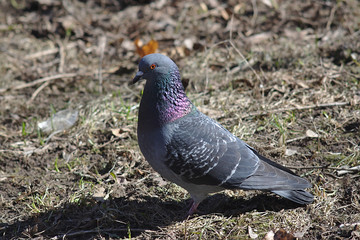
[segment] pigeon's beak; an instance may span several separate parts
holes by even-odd
[[[137,75],[133,78],[132,83],[133,84],[134,84],[140,80],[142,79],[143,73],[142,71],[139,71],[135,74]]]

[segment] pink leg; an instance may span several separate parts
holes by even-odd
[[[192,203],[190,208],[188,212],[188,216],[192,215],[193,213],[197,212],[197,208],[199,204],[199,203],[195,201],[192,199]]]

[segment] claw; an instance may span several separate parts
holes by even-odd
[[[200,203],[196,202],[192,199],[192,203],[190,208],[188,212],[188,216],[189,216],[195,213],[196,211],[197,213],[197,208],[199,204]]]

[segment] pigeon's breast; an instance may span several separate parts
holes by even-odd
[[[159,172],[161,176],[169,180],[173,180],[173,174],[170,174],[171,172],[165,164],[166,148],[166,143],[168,140],[167,131],[162,128],[164,127],[159,127],[151,129],[147,128],[143,128],[139,125],[138,132],[138,140],[140,149],[143,154],[145,158],[154,169],[155,171]]]

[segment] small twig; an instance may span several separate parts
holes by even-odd
[[[230,20],[230,28],[229,39],[232,40],[233,28],[233,23],[234,13],[233,13]]]
[[[329,18],[326,25],[326,30],[329,31],[330,31],[330,28],[334,18],[335,13],[337,9],[338,5],[336,2],[335,5],[331,10]]]
[[[306,136],[302,136],[300,137],[299,137],[291,139],[286,140],[286,143],[290,143],[296,141],[297,141],[308,138],[310,137]]]
[[[113,228],[109,229],[97,229],[85,230],[74,232],[64,234],[57,236],[51,239],[63,239],[67,237],[71,237],[76,236],[87,234],[105,232],[118,232],[129,231],[129,230],[133,232],[144,232],[148,230],[144,229],[134,228],[127,229],[129,228]]]
[[[326,108],[340,106],[346,106],[352,104],[349,102],[333,102],[331,103],[326,103],[313,105],[307,106],[302,106],[285,108],[273,109],[272,110],[258,111],[247,114],[242,117],[243,118],[258,116],[266,115],[272,113],[284,112],[288,111],[303,110],[315,109],[322,108]]]
[[[113,143],[113,142],[118,140],[122,137],[116,137],[107,142],[103,144],[97,146],[97,148],[102,148],[108,145],[109,144]]]
[[[336,167],[331,167],[327,165],[323,165],[325,166],[306,166],[302,167],[294,166],[285,166],[290,169],[295,169],[299,170],[304,169],[327,169],[336,170],[340,169]]]
[[[224,40],[216,43],[209,48],[206,48],[205,51],[205,82],[205,89],[209,88],[208,87],[209,79],[209,75],[208,71],[209,67],[209,57],[211,50],[218,46],[222,44],[228,43],[228,40]],[[232,35],[231,31],[232,31],[230,28],[230,36]]]
[[[251,3],[252,1],[253,11],[253,16],[251,20],[251,25],[254,27],[256,23],[256,21],[258,14],[258,10],[256,2],[256,0],[252,0]]]
[[[52,138],[56,135],[63,132],[63,130],[58,130],[53,132],[45,139],[45,143],[48,143],[51,139]]]
[[[240,51],[235,45],[231,39],[229,42],[231,45],[240,56],[241,56],[242,60],[246,62],[254,74],[258,79],[261,83],[262,83],[261,79],[254,69],[252,67],[250,64]]]
[[[41,83],[57,79],[64,78],[70,78],[75,77],[79,75],[79,73],[61,73],[63,74],[59,74],[51,76],[38,79],[31,82],[30,83],[22,84],[21,85],[10,88],[10,89],[17,90],[25,88],[34,86]]]
[[[209,48],[212,49],[220,45],[225,44],[227,43],[231,45],[242,59],[245,63],[246,62],[249,67],[254,74],[260,82],[262,85],[262,81],[260,77],[244,56],[240,51],[235,45],[231,38],[228,40],[224,40],[216,43]],[[232,29],[230,29],[230,37],[232,37]]]
[[[29,60],[43,57],[49,55],[58,53],[60,49],[58,48],[53,48],[49,49],[34,53],[28,55],[24,57],[25,60]],[[77,44],[76,42],[72,42],[68,44],[64,47],[67,50],[77,46]]]
[[[72,172],[72,173],[81,177],[81,178],[85,178],[92,179],[96,181],[99,181],[97,180],[102,179],[101,175],[100,177],[97,177],[94,173],[93,175],[81,173],[82,172],[74,172],[76,171]],[[94,175],[96,176],[93,176]]]
[[[15,154],[19,154],[23,152],[24,151],[16,150],[2,149],[0,149],[0,153],[3,152],[10,152]]]
[[[297,170],[306,169],[326,169],[335,170],[339,171],[336,173],[340,176],[343,175],[347,173],[355,173],[360,171],[360,164],[359,166],[351,167],[352,168],[346,167],[331,167],[327,165],[323,165],[325,166],[306,166],[302,167],[294,166],[286,166],[287,168],[292,169],[299,169]]]
[[[344,175],[348,173],[353,173],[360,172],[360,165],[358,166],[352,167],[350,168],[340,169],[337,173],[339,176]]]
[[[262,95],[263,103],[264,105],[264,93],[263,82],[261,78],[260,77],[247,60],[243,55],[239,49],[237,48],[233,42],[232,38],[233,24],[233,17],[232,15],[231,22],[231,26],[230,30],[229,41],[228,41],[230,44],[235,50],[242,59],[242,61],[246,62],[246,63],[254,74],[259,81],[260,83],[260,87],[262,91]],[[253,2],[254,5],[255,3],[255,9],[256,7],[256,2]],[[256,17],[254,14],[254,18]],[[265,76],[264,73],[263,76]]]
[[[103,80],[102,71],[102,65],[104,54],[106,43],[106,36],[102,36],[101,38],[100,36],[99,43],[100,54],[99,61],[98,73],[99,83],[99,92],[102,93]]]
[[[30,99],[27,103],[29,104],[33,103],[32,102],[36,97],[39,93],[41,91],[47,86],[50,84],[50,81],[46,81],[48,82],[44,82],[36,91],[34,91]]]
[[[354,223],[348,223],[340,224],[340,226],[338,227],[342,228],[351,226],[352,227],[356,226],[360,226],[360,222],[356,222]]]
[[[57,41],[57,42],[59,46],[59,50],[60,60],[58,71],[59,73],[63,73],[64,69],[65,61],[65,50],[64,46],[60,40]]]

